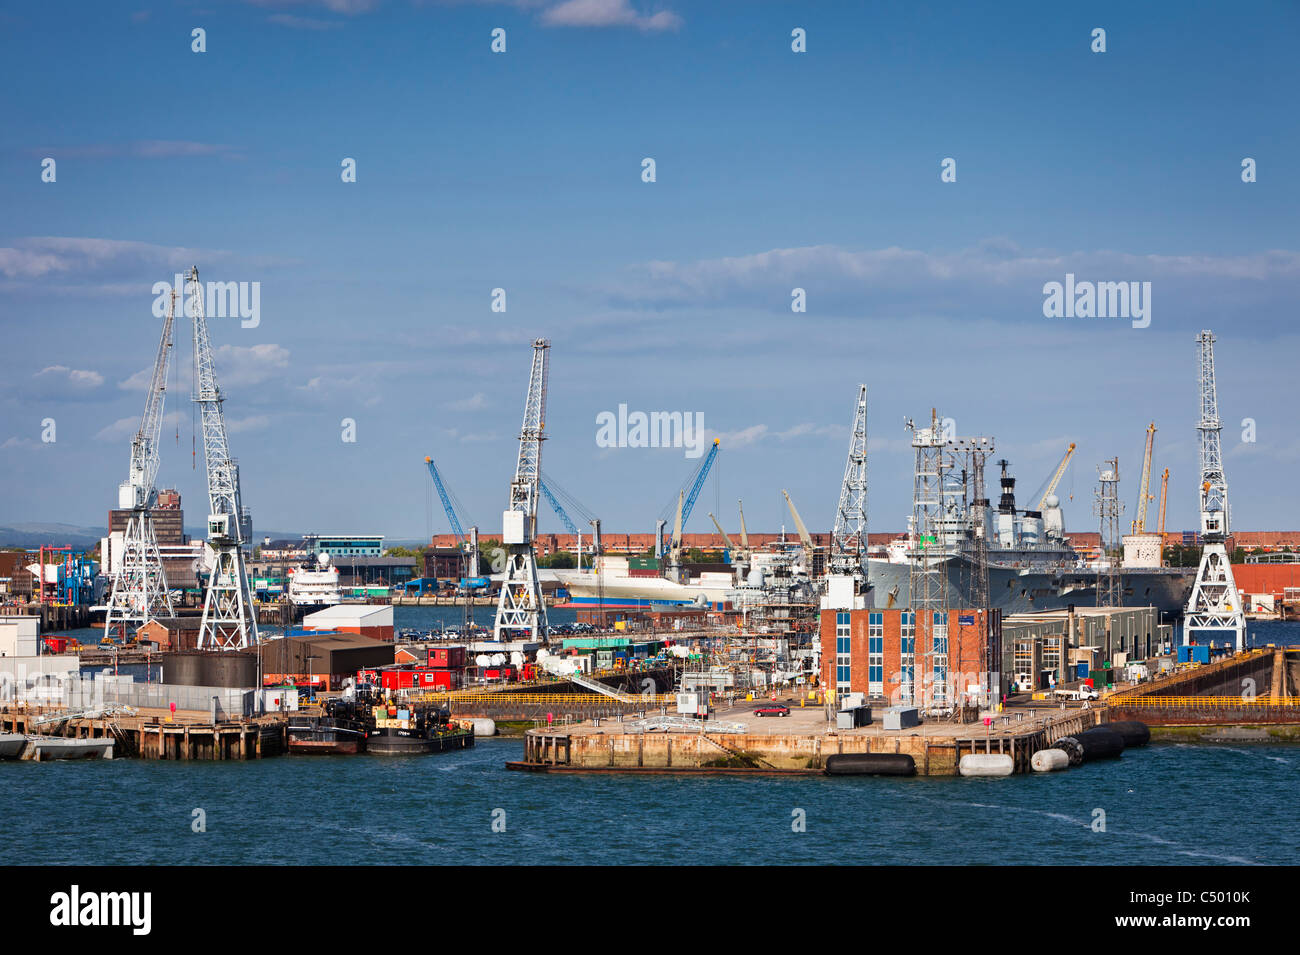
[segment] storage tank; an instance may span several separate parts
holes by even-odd
[[[170,685],[203,686],[230,688],[245,688],[256,687],[258,681],[256,652],[244,651],[180,651],[163,654],[162,683]]]

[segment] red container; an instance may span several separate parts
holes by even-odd
[[[451,668],[463,668],[465,664],[465,647],[461,646],[454,647],[441,647],[429,648],[427,661],[430,666],[446,669]]]

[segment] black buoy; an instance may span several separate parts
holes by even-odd
[[[1122,754],[1125,747],[1124,737],[1117,733],[1103,727],[1095,727],[1079,734],[1074,737],[1083,748],[1083,758],[1086,763],[1097,759],[1116,758]]]
[[[1053,748],[1061,749],[1065,752],[1069,758],[1069,766],[1076,767],[1082,764],[1084,757],[1083,747],[1075,737],[1067,736],[1058,740],[1053,744]]]
[[[826,757],[824,771],[826,775],[843,776],[877,775],[882,776],[912,776],[916,774],[915,761],[911,755],[903,754],[837,754]]]
[[[1126,748],[1146,745],[1150,739],[1150,731],[1147,725],[1141,721],[1130,720],[1105,723],[1102,727],[1118,734],[1124,739]]]

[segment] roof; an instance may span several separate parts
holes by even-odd
[[[310,629],[325,629],[342,625],[371,626],[393,626],[393,609],[391,605],[353,604],[338,604],[304,616],[303,626]]]

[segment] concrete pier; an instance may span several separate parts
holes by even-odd
[[[195,711],[179,711],[169,721],[170,713],[162,711],[138,711],[135,716],[79,717],[62,708],[0,707],[0,731],[80,739],[112,739],[115,744],[115,756],[153,759],[200,760],[255,759],[288,753],[287,718],[281,714],[270,714],[261,717],[212,723],[209,715]],[[49,720],[67,713],[68,719]]]
[[[1057,740],[1106,721],[1104,707],[1036,710],[996,717],[996,725],[932,723],[904,730],[888,731],[876,725],[854,729],[829,729],[821,707],[793,709],[791,717],[757,718],[747,706],[735,712],[719,714],[718,723],[734,719],[744,722],[744,733],[711,732],[707,721],[697,730],[627,732],[623,725],[586,723],[564,729],[533,729],[526,734],[524,760],[506,764],[509,769],[552,772],[734,772],[784,774],[821,774],[827,755],[874,753],[912,755],[918,775],[956,776],[963,755],[996,753],[1010,756],[1017,774],[1030,772],[1033,753],[1050,747]]]

